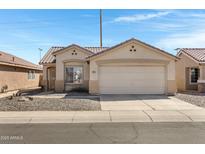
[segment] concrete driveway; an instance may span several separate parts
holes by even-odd
[[[180,100],[176,98],[163,95],[101,95],[101,99],[100,97],[101,102],[101,106],[102,110],[113,110],[111,111],[118,110],[137,110],[150,111],[164,110],[168,111],[173,110],[199,110],[203,109],[203,108],[196,106]]]

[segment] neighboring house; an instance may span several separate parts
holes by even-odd
[[[42,73],[42,68],[39,67],[39,66],[22,59],[10,54],[0,51],[0,92],[14,90],[22,89],[27,88],[35,87],[39,86],[40,73],[41,75]]]
[[[83,47],[74,44],[67,47],[52,47],[45,55],[40,62],[43,66],[43,77],[44,85],[47,90],[55,89],[56,92],[69,91],[75,89],[87,89],[92,94],[173,94],[176,92],[175,65],[176,57],[164,51],[140,41],[135,39],[131,39],[109,48],[91,47]]]
[[[199,91],[200,92],[205,92],[205,48],[181,48],[178,53],[177,56],[178,56],[180,60],[177,61],[176,66],[176,73],[177,85],[178,91],[195,90]]]

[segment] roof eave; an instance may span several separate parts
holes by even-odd
[[[45,65],[56,64],[55,62],[46,62],[42,63],[39,63],[39,65]]]
[[[38,70],[42,71],[42,68],[39,68],[27,66],[18,64],[7,63],[5,62],[0,62],[1,65],[10,66],[24,68],[29,69]]]
[[[73,44],[71,45],[70,45],[64,48],[59,50],[52,53],[53,56],[55,56],[61,52],[62,51],[66,49],[73,48],[71,47],[76,47],[81,49],[91,54],[95,54],[89,50],[86,49],[78,45],[74,44]]]
[[[103,51],[87,57],[88,60],[91,60],[97,57],[98,56],[99,56],[104,53],[116,48],[127,43],[132,41],[136,41],[155,50],[157,50],[163,54],[165,54],[171,58],[175,60],[179,60],[179,57],[173,55],[163,50],[153,46],[141,41],[134,38],[130,38],[132,39],[127,40],[116,45],[108,49],[104,50]]]
[[[199,64],[205,63],[205,62],[201,62],[196,59],[188,54],[183,50],[180,51],[182,52],[179,52],[184,54],[194,61]]]

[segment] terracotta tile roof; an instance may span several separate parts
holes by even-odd
[[[41,60],[40,63],[40,64],[44,64],[55,63],[55,56],[52,55],[54,54],[51,54],[55,52],[63,49],[67,47],[53,46],[55,47],[51,47]],[[82,47],[85,48],[85,49],[90,51],[94,54],[95,54],[102,51],[107,49],[109,47]]]
[[[131,41],[136,41],[142,44],[144,44],[144,45],[156,50],[164,54],[169,55],[169,56],[174,58],[177,59],[179,58],[163,50],[158,48],[146,43],[134,38],[130,38],[132,39],[127,40],[116,45],[106,49],[101,52],[99,52],[95,54],[88,57],[86,58],[89,58],[94,57],[103,53],[106,52],[110,51],[110,50],[118,47]]]
[[[81,47],[77,45],[73,44],[74,45],[92,52],[94,54],[92,54],[86,58],[90,58],[98,55],[111,50],[112,49],[122,45],[130,41],[136,41],[158,51],[162,53],[163,54],[165,54],[176,59],[177,59],[179,58],[167,52],[156,47],[150,45],[146,43],[141,41],[134,38],[132,38],[130,39],[125,41],[109,48],[109,47]],[[59,51],[57,50],[62,50],[63,48],[67,48],[71,46],[73,45],[71,45],[67,47],[51,47],[41,60],[41,61],[38,63],[43,64],[55,63],[55,56],[51,53],[55,53],[54,54]]]
[[[109,48],[110,47],[83,47],[88,50],[89,50],[95,54],[103,51]]]
[[[179,52],[179,53],[184,52],[185,53],[194,59],[199,62],[205,62],[205,48],[181,48]]]
[[[53,52],[63,49],[65,47],[51,47],[48,51],[43,57],[39,63],[40,64],[46,64],[51,63],[55,63],[55,56],[52,55]]]
[[[38,70],[42,70],[42,68],[38,65],[36,65],[32,63],[21,58],[15,56],[8,53],[7,53],[0,51],[0,64],[12,66],[27,68]]]

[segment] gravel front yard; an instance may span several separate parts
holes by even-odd
[[[6,98],[1,98],[0,101],[0,111],[92,111],[101,110],[101,106],[99,101],[96,97],[96,99],[69,99],[49,98],[38,98],[26,97],[18,96],[20,97]]]
[[[188,92],[186,93],[177,93],[175,97],[182,100],[187,102],[198,106],[203,107],[205,108],[205,94],[203,93],[192,92]]]

